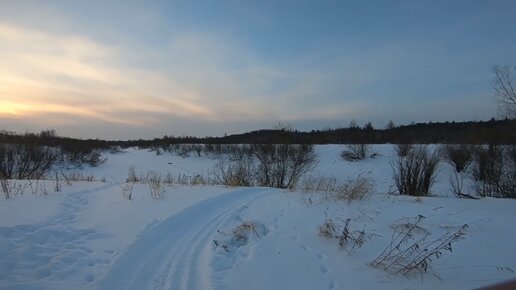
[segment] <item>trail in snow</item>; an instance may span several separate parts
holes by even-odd
[[[94,229],[76,229],[71,226],[76,222],[78,214],[84,210],[88,203],[88,193],[104,190],[114,185],[107,185],[92,189],[68,194],[61,205],[58,213],[46,221],[37,224],[8,227],[0,227],[0,284],[0,288],[40,289],[39,281],[58,281],[73,278],[80,281],[91,282],[96,278],[83,272],[84,266],[93,267],[97,262],[108,263],[110,261],[97,261],[89,255],[93,252],[86,246],[89,240],[100,238],[104,235]]]
[[[105,277],[98,285],[100,289],[172,289],[176,290],[185,289],[211,289],[211,270],[209,264],[212,251],[212,239],[219,227],[231,216],[233,211],[255,198],[260,197],[271,191],[263,188],[246,188],[202,201],[159,223],[151,226],[140,234],[140,238],[135,241],[117,260]]]

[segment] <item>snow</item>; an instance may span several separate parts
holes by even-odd
[[[129,167],[134,166],[137,172],[144,174],[150,170],[166,174],[207,175],[217,160],[211,157],[180,157],[165,153],[160,155],[144,150],[130,149],[123,153],[110,154],[106,163],[96,168],[85,168],[80,172],[106,178],[106,182],[76,182],[62,186],[62,191],[54,192],[54,181],[41,182],[48,194],[33,195],[30,190],[11,199],[0,199],[0,289],[347,289],[469,289],[513,278],[516,267],[516,224],[512,222],[516,207],[516,201],[486,198],[478,200],[455,199],[450,192],[448,177],[453,168],[441,161],[437,183],[433,188],[434,197],[419,198],[385,194],[393,190],[390,164],[393,154],[393,145],[378,145],[374,147],[381,157],[357,162],[343,161],[339,156],[342,145],[316,146],[320,164],[310,173],[315,176],[333,176],[342,180],[364,172],[376,181],[375,193],[365,200],[349,203],[342,201],[327,202],[319,195],[268,188],[231,188],[220,186],[166,186],[164,199],[152,200],[147,184],[135,184],[132,200],[124,199],[119,184],[126,178]],[[425,215],[422,226],[435,238],[469,224],[465,238],[454,244],[452,253],[444,253],[440,260],[435,258],[427,274],[410,277],[389,275],[369,265],[389,243],[393,231],[392,225],[401,219]],[[318,235],[318,227],[322,225],[326,216],[336,220],[350,219],[352,225],[375,235],[361,247],[350,252],[340,249],[337,241],[324,239]],[[260,233],[238,240],[232,234],[233,229],[246,221],[264,226]]]

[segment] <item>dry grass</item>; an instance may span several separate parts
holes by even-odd
[[[226,252],[230,252],[234,249],[248,244],[250,240],[260,238],[264,236],[268,233],[266,226],[262,223],[256,220],[247,220],[240,223],[233,228],[230,233],[225,233],[219,230],[218,232],[226,236],[229,236],[229,239],[225,240],[214,240],[213,242],[216,248],[218,247],[223,248]]]
[[[160,199],[164,198],[165,190],[163,180],[161,176],[157,173],[153,171],[149,171],[146,178],[149,189],[150,194],[153,199]]]
[[[349,178],[339,189],[335,197],[340,200],[345,200],[349,203],[354,201],[358,201],[363,200],[371,195],[374,189],[374,183],[373,179],[361,173],[355,178]]]
[[[338,225],[331,219],[327,217],[326,217],[324,222],[322,226],[319,227],[319,236],[320,236],[328,240],[330,240],[336,238],[337,236]]]
[[[134,199],[132,195],[135,183],[134,181],[132,182],[128,182],[124,184],[119,185],[122,191],[122,196],[127,199],[130,200]]]
[[[249,239],[249,238],[253,236],[259,238],[264,234],[265,230],[265,226],[261,223],[257,221],[253,221],[249,220],[242,223],[238,225],[232,230],[233,238],[236,241],[244,241],[246,244]]]
[[[366,232],[364,228],[358,228],[351,224],[351,219],[342,220],[342,225],[339,224],[325,214],[325,220],[322,226],[319,227],[319,236],[320,236],[327,240],[337,240],[340,248],[347,251],[349,254],[353,253],[356,249],[361,248],[365,243],[378,235]]]
[[[406,219],[401,222],[396,223],[392,226],[394,230],[390,241],[386,248],[379,254],[375,260],[371,262],[371,266],[393,275],[403,275],[407,276],[415,274],[420,274],[421,276],[430,269],[433,259],[437,259],[447,252],[452,252],[452,244],[464,238],[468,225],[464,225],[454,232],[448,232],[433,240],[429,240],[430,233],[420,225],[425,217],[420,215],[410,219]]]
[[[306,193],[321,193],[325,194],[324,200],[327,201],[343,200],[349,202],[364,200],[371,195],[374,190],[375,185],[373,179],[367,176],[366,173],[362,173],[354,178],[349,178],[343,182],[339,182],[336,178],[324,177],[317,177],[311,176],[304,180],[300,189]]]

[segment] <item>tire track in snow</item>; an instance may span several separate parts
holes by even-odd
[[[209,264],[213,236],[224,221],[231,216],[232,211],[255,198],[271,192],[270,190],[261,188],[246,188],[200,202],[172,216],[157,224],[151,226],[142,232],[139,238],[116,260],[114,265],[98,285],[100,289],[193,289],[211,289],[211,271]]]

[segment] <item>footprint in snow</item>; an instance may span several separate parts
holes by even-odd
[[[95,277],[91,274],[86,274],[85,279],[87,283],[90,283],[94,281],[95,279]]]
[[[329,289],[331,290],[336,288],[336,286],[335,282],[331,281],[329,285]]]
[[[319,259],[321,259],[321,260],[325,258],[326,257],[322,254],[318,252],[315,252],[315,256]]]

